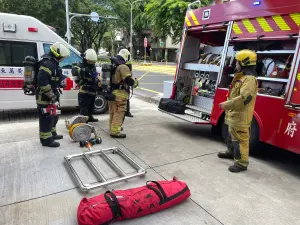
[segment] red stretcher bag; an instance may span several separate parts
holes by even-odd
[[[100,225],[107,224],[111,222],[139,217],[158,212],[178,204],[190,197],[190,191],[186,183],[179,181],[175,178],[170,181],[148,181],[145,186],[124,190],[117,190],[112,192],[108,191],[103,194],[90,198],[84,197],[81,201],[78,208],[77,215],[79,225]]]

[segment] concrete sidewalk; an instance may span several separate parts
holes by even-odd
[[[84,196],[90,197],[104,192],[108,189],[124,189],[145,185],[146,180],[157,180],[170,179],[174,176],[187,183],[191,191],[190,199],[179,205],[158,213],[136,219],[113,223],[120,225],[157,225],[161,224],[182,225],[217,225],[221,224],[232,225],[255,225],[259,224],[270,225],[295,225],[300,224],[299,216],[300,206],[300,190],[299,167],[292,168],[295,173],[284,169],[280,166],[257,159],[251,158],[249,171],[238,174],[229,173],[227,168],[233,163],[228,160],[221,160],[217,158],[217,152],[225,148],[224,144],[219,140],[211,136],[209,127],[193,125],[181,121],[161,113],[157,110],[157,105],[146,102],[134,96],[131,101],[131,108],[135,118],[126,118],[123,131],[127,133],[127,138],[122,140],[116,140],[109,137],[107,129],[108,125],[108,115],[98,116],[99,122],[94,124],[103,140],[101,145],[94,146],[95,149],[119,146],[129,155],[148,170],[145,178],[138,178],[125,182],[119,183],[85,193],[80,191],[64,164],[63,156],[84,152],[77,144],[72,142],[64,125],[63,116],[58,125],[58,132],[64,134],[60,149],[43,148],[39,143],[37,121],[21,121],[17,123],[0,125],[0,210],[1,224],[10,225],[77,225],[76,215],[78,204]],[[86,182],[95,182],[96,180],[85,168],[83,163],[77,162],[76,164]],[[116,175],[103,166],[104,176],[113,177]]]

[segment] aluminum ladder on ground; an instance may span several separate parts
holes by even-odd
[[[146,175],[146,170],[139,165],[119,148],[117,147],[113,147],[106,149],[98,150],[94,150],[86,152],[79,154],[70,155],[64,157],[66,163],[72,174],[76,180],[79,186],[82,191],[88,191],[94,189],[111,184],[123,181],[137,177]],[[78,158],[82,158],[98,179],[99,183],[86,183],[88,184],[83,183],[75,169],[72,164],[71,161]],[[110,179],[105,178],[99,169],[94,163],[89,156],[93,156],[98,155],[104,159],[105,161],[119,176],[118,178]],[[117,165],[115,161],[109,156],[109,153],[117,154],[128,163],[136,170],[134,174],[126,174],[119,165]]]

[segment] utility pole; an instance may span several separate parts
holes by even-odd
[[[68,0],[65,0],[66,10],[66,22],[67,28],[66,35],[65,35],[67,39],[69,45],[71,42],[71,31],[70,33],[71,23],[72,19],[76,17],[90,17],[92,21],[97,22],[98,22],[100,18],[105,19],[117,19],[116,17],[106,16],[100,16],[95,12],[90,13],[92,14],[84,14],[74,13],[70,13],[69,10]],[[70,16],[70,15],[72,15],[71,19]]]
[[[133,45],[132,41],[134,40],[132,40],[133,36],[132,38],[133,34],[133,7],[134,3],[141,1],[144,1],[142,0],[136,0],[132,2],[129,1],[129,0],[125,0],[130,4],[131,8],[130,24],[130,53],[132,58],[133,56]]]
[[[67,31],[66,35],[69,45],[71,41],[70,28],[70,22],[69,13],[69,9],[68,0],[65,0],[66,10],[66,19]]]

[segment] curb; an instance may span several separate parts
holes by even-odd
[[[139,65],[141,66],[152,66],[152,63],[143,63],[141,64]]]
[[[147,96],[143,94],[139,93],[134,93],[133,97],[134,96],[137,97],[137,98],[145,101],[149,103],[153,103],[157,105],[158,105],[161,98],[163,98],[163,96],[162,92],[160,96],[159,94],[155,96]]]

